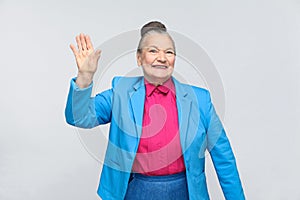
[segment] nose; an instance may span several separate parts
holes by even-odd
[[[165,61],[166,63],[166,55],[164,51],[159,51],[158,55],[157,60],[164,63]]]

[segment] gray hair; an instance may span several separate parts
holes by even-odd
[[[176,52],[175,47],[175,43],[171,36],[170,35],[167,31],[165,25],[160,22],[154,21],[153,21],[144,25],[141,30],[141,37],[138,45],[137,52],[140,53],[142,52],[142,49],[144,45],[145,41],[147,37],[147,36],[155,34],[163,34],[168,36],[172,42],[174,49],[175,53]]]

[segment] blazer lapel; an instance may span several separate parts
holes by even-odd
[[[183,152],[189,147],[191,140],[190,136],[188,132],[191,110],[192,102],[192,98],[190,98],[191,94],[193,94],[192,88],[188,86],[182,84],[173,77],[174,85],[175,83],[176,93],[176,101],[178,113],[178,117],[180,136],[181,144]]]
[[[145,96],[145,94],[144,77],[140,78],[138,82],[133,85],[133,90],[129,92],[130,100],[131,107],[133,112],[134,121],[136,129],[137,137],[140,138],[142,130],[142,124],[144,108]]]

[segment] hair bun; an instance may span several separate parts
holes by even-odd
[[[143,37],[146,33],[150,31],[155,30],[166,32],[167,30],[166,26],[160,22],[156,21],[152,21],[148,23],[143,26],[141,30],[141,37]]]

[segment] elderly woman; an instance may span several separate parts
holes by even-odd
[[[77,47],[70,45],[76,59],[78,70],[78,76],[72,79],[65,112],[67,122],[75,127],[90,128],[103,124],[110,123],[109,141],[98,189],[99,196],[104,200],[119,200],[123,199],[130,200],[156,199],[173,200],[181,200],[190,199],[194,200],[209,199],[205,174],[205,150],[209,152],[213,161],[225,198],[235,200],[245,199],[234,156],[225,132],[212,104],[209,92],[204,89],[180,83],[172,76],[176,55],[175,45],[173,40],[162,23],[154,21],[145,24],[141,30],[141,37],[137,51],[137,64],[142,68],[144,76],[140,77],[115,77],[112,82],[112,88],[91,97],[93,84],[92,79],[97,69],[97,65],[101,50],[94,50],[89,36],[82,34],[76,37]]]

